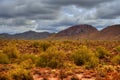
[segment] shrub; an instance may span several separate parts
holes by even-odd
[[[116,47],[116,49],[119,53],[120,51],[120,46]]]
[[[34,54],[21,54],[20,59],[19,57],[20,62],[31,59],[33,63],[35,63],[37,58],[38,57]]]
[[[78,50],[72,55],[73,60],[76,65],[81,65],[85,64],[85,62],[89,61],[91,56],[90,53],[91,53],[89,49],[88,50],[86,46],[84,46],[82,47]]]
[[[45,51],[50,47],[50,43],[48,42],[44,42],[46,41],[40,42],[37,41],[33,43],[33,46],[36,48],[37,48],[38,51],[42,50],[40,51]]]
[[[85,66],[85,68],[90,69],[88,68],[93,68],[97,67],[99,63],[99,59],[95,56],[93,56],[89,59],[91,60],[87,62]]]
[[[117,72],[115,71],[115,67],[111,65],[99,65],[96,70],[97,70],[97,74],[101,77],[106,77],[107,75],[107,73],[111,72],[115,73],[113,72]],[[113,75],[112,76],[113,78]],[[97,80],[98,80],[98,79],[97,78]]]
[[[119,54],[117,55],[112,58],[112,61],[115,65],[116,64],[120,65],[120,55]]]
[[[30,75],[30,70],[25,70],[27,69],[22,68],[18,65],[14,64],[15,65],[4,65],[1,67],[3,70],[0,71],[0,80],[33,80],[33,78],[31,74]],[[5,68],[6,69],[4,69],[4,68]]]
[[[97,47],[96,52],[96,56],[101,59],[104,58],[106,58],[110,55],[108,51],[103,47]]]
[[[88,68],[95,68],[93,67],[97,66],[98,62],[99,64],[98,60],[99,61],[97,57],[96,58],[94,54],[91,53],[93,52],[86,47],[87,46],[81,46],[83,47],[79,47],[81,48],[75,52],[72,56],[73,60],[76,65],[81,66],[83,65],[87,67]]]
[[[20,63],[20,67],[24,68],[25,69],[30,69],[34,67],[35,67],[33,61],[30,59],[23,61]]]
[[[47,50],[46,53],[42,53],[39,57],[36,63],[37,66],[44,67],[56,68],[60,68],[63,67],[64,61],[66,56],[65,55],[62,51],[59,51],[55,48],[51,48]]]
[[[18,58],[19,56],[19,52],[16,47],[17,46],[11,44],[9,45],[5,47],[4,46],[3,53],[6,53],[4,54],[8,55],[9,58]]]
[[[16,68],[18,69],[14,69],[8,72],[8,73],[11,77],[11,80],[33,80],[32,76],[28,70],[20,68]]]
[[[8,64],[9,63],[9,59],[7,55],[2,53],[0,53],[0,64]]]
[[[34,41],[32,45],[34,46],[32,47],[39,48],[40,44],[40,42],[36,41],[35,42]]]
[[[18,58],[16,62],[18,65],[19,63],[21,67],[27,69],[29,69],[35,66],[35,63],[37,59],[37,55],[33,54],[21,54],[19,58]]]
[[[45,51],[50,47],[50,44],[47,42],[42,42],[40,46],[44,52]]]

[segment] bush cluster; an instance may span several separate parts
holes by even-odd
[[[35,41],[33,44],[34,47],[39,51],[45,51],[50,47],[50,43],[45,41]]]
[[[3,53],[7,55],[8,55],[9,58],[18,58],[20,56],[20,52],[19,51],[15,45],[9,44],[11,45],[9,45],[5,47],[4,46]]]
[[[26,70],[26,69],[19,67],[21,66],[15,65],[11,65],[7,67],[9,67],[9,68],[5,70],[7,71],[1,71],[0,74],[0,80],[33,80],[33,78],[31,74],[30,75],[30,70]],[[11,69],[11,67],[12,67],[12,68]]]
[[[63,69],[63,68],[71,70],[74,68],[76,68],[79,66],[89,69],[93,68],[94,69],[98,69],[95,67],[99,67],[99,65],[106,65],[107,67],[100,68],[101,70],[100,74],[103,76],[108,72],[111,71],[111,73],[114,69],[113,67],[120,64],[120,54],[119,56],[120,49],[119,42],[114,42],[114,43],[103,41],[99,42],[101,41],[68,41],[70,40],[64,41],[42,41],[27,41],[29,42],[22,40],[24,41],[17,42],[17,41],[13,43],[18,43],[17,45],[13,44],[7,44],[7,42],[6,41],[7,46],[2,46],[5,48],[1,48],[0,46],[0,66],[3,65],[8,65],[9,67],[12,65],[16,65],[11,68],[9,69],[8,67],[0,68],[0,80],[32,80],[32,75],[31,77],[30,71],[32,68],[37,67],[42,68],[40,67],[46,68],[44,67],[54,68],[52,69],[56,68]],[[114,64],[116,64],[112,67],[107,65],[112,63]],[[37,52],[37,54],[34,54],[35,49]],[[101,45],[101,46],[96,48],[97,45]],[[111,57],[111,55],[110,52],[113,53]],[[25,47],[25,48],[23,51],[22,49]],[[71,72],[73,71],[69,72],[67,73],[73,73]],[[17,67],[14,67],[16,66],[17,64]],[[108,44],[111,43],[110,45]],[[23,43],[25,44],[22,44]],[[102,46],[104,47],[101,47]],[[113,50],[110,50],[111,49]],[[118,70],[119,72],[119,69]]]
[[[0,53],[0,64],[8,64],[9,63],[9,59],[7,55],[2,53]]]
[[[100,46],[101,47],[97,47],[96,52],[96,56],[100,58],[100,59],[107,58],[109,55],[110,57],[110,54],[105,48]]]
[[[120,65],[120,54],[117,55],[112,58],[112,63],[118,65]]]
[[[55,48],[50,48],[45,52],[47,53],[42,53],[39,57],[37,61],[36,65],[40,67],[46,67],[55,68],[59,68],[63,66],[64,65],[64,61],[66,56],[64,52],[63,51],[59,51]]]
[[[86,47],[87,46],[81,46],[83,47],[79,47],[81,48],[75,52],[72,56],[74,63],[79,66],[86,65],[87,68],[92,68],[96,67],[99,62],[98,58],[93,54],[95,53],[91,53],[93,52]]]

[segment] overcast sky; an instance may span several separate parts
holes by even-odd
[[[94,26],[98,29],[101,29],[109,25],[118,24],[120,23],[120,0],[0,0],[0,33],[19,33],[31,30],[35,31],[39,31],[41,32],[45,31],[52,32],[57,32],[64,29],[77,24],[89,24]]]

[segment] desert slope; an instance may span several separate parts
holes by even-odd
[[[120,40],[120,25],[118,24],[116,25],[112,25],[107,27],[100,31],[99,35],[98,33],[97,36],[98,36],[97,39],[104,40]]]
[[[96,28],[90,25],[84,24],[80,24],[82,25],[76,25],[62,31],[58,32],[55,36],[55,38],[59,38],[62,37],[60,38],[64,37],[65,39],[65,37],[69,38],[73,38],[77,39],[75,38],[80,39],[87,39],[92,38],[93,35],[99,32]]]

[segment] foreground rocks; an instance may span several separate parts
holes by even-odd
[[[67,69],[57,69],[43,68],[34,68],[32,71],[32,73],[34,80],[120,80],[120,72],[118,70],[114,71],[109,71],[105,74],[106,73],[100,73],[100,71],[94,70],[89,70],[81,68]]]
[[[49,69],[41,68],[37,68],[39,69],[34,69],[32,75],[33,73],[33,76],[34,80],[95,80],[96,78],[96,72],[95,72],[92,70],[85,70],[85,71],[79,68],[71,70],[64,69],[58,70],[60,69],[51,69],[47,68]]]

